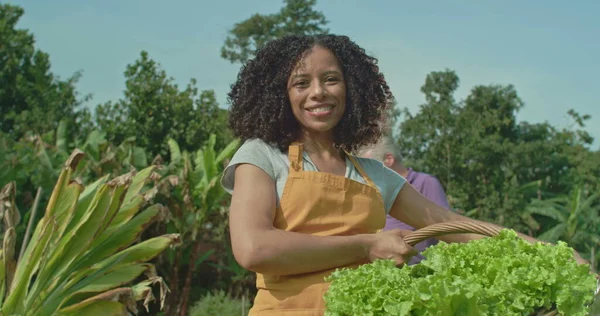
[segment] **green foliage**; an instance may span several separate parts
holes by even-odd
[[[190,310],[190,316],[207,316],[238,315],[246,315],[249,311],[249,304],[244,304],[241,300],[232,298],[223,291],[218,291],[213,294],[209,293],[199,300]]]
[[[87,179],[92,178],[96,178],[106,174],[110,174],[114,176],[119,175],[134,169],[141,169],[147,167],[149,162],[147,154],[142,147],[136,146],[132,138],[125,139],[122,143],[118,145],[108,142],[107,137],[105,132],[97,130],[92,130],[84,141],[78,141],[77,146],[86,152],[88,157],[84,163],[79,169],[81,176]],[[58,150],[61,154],[65,152]]]
[[[459,85],[459,78],[453,70],[429,73],[421,89],[427,102],[421,106],[419,112],[413,116],[407,109],[403,110],[404,120],[400,125],[399,144],[408,166],[434,175],[440,179],[448,194],[451,205],[470,216],[521,230],[529,229],[521,212],[532,198],[536,198],[539,191],[557,194],[567,192],[577,183],[596,189],[600,178],[600,161],[596,159],[599,153],[588,150],[590,138],[585,132],[583,122],[589,117],[570,112],[575,121],[574,129],[559,130],[547,123],[531,124],[527,122],[517,123],[516,114],[524,105],[513,86],[475,86],[467,98],[461,102],[454,100],[454,94]],[[525,189],[536,180],[538,187],[533,190]]]
[[[58,157],[52,154],[52,150],[47,147],[49,146],[40,136],[29,137],[18,142],[0,132],[0,188],[12,182],[14,182],[19,189],[17,193],[15,206],[24,220],[28,222],[30,214],[29,211],[32,208],[38,188],[41,190],[40,204],[44,204],[48,199],[53,186],[57,179],[60,172],[59,159],[65,160],[68,154],[64,156]],[[25,231],[25,225],[19,225],[15,227],[17,251],[20,251],[20,247]]]
[[[514,231],[504,229],[498,236],[472,241],[468,243],[438,244],[424,251],[425,260],[416,265],[397,268],[392,261],[382,260],[353,269],[344,269],[334,272],[329,279],[333,282],[325,296],[327,315],[509,315],[528,315],[543,308],[547,310],[557,308],[561,315],[587,316],[586,305],[592,302],[596,288],[596,279],[587,265],[578,265],[574,259],[572,248],[561,242],[557,245],[548,245],[540,243],[533,245],[518,237]]]
[[[66,121],[61,121],[55,133],[49,133],[42,137],[38,136],[26,138],[16,142],[0,134],[0,187],[14,182],[19,189],[16,195],[15,207],[24,221],[15,227],[15,252],[22,252],[21,246],[25,236],[26,224],[32,219],[33,228],[39,222],[39,215],[31,219],[35,196],[40,192],[39,205],[45,205],[48,201],[66,160],[73,145],[68,140],[66,135],[67,131]],[[118,176],[133,170],[138,170],[148,166],[143,150],[127,143],[116,146],[109,144],[100,132],[94,131],[83,141],[79,141],[79,148],[86,150],[87,158],[79,163],[77,169],[73,171],[73,176],[84,182],[93,182],[106,176]]]
[[[168,165],[162,166],[154,176],[157,186],[150,192],[170,209],[169,224],[159,223],[164,230],[151,229],[144,237],[151,238],[160,235],[181,231],[185,237],[183,247],[168,250],[169,255],[158,258],[157,269],[168,277],[173,295],[168,297],[178,300],[166,309],[179,306],[186,281],[191,288],[191,278],[197,276],[193,272],[215,253],[214,249],[198,251],[197,246],[212,245],[215,249],[219,249],[217,262],[225,265],[205,266],[213,271],[228,269],[221,274],[224,282],[228,282],[229,275],[240,278],[247,275],[246,270],[240,271],[234,260],[229,260],[227,256],[228,248],[226,233],[227,223],[226,208],[228,197],[218,183],[225,162],[233,154],[239,143],[234,141],[220,151],[216,150],[218,138],[213,134],[203,148],[192,153],[180,149],[175,140],[169,140],[172,158]],[[77,169],[73,171],[73,176],[88,182],[107,175],[117,176],[135,169],[142,169],[148,166],[147,156],[143,149],[134,145],[130,139],[117,146],[106,140],[106,133],[96,130],[92,131],[86,139],[71,143],[64,137],[65,125],[61,124],[55,133],[46,137],[37,137],[17,142],[7,138],[0,138],[0,171],[3,184],[13,181],[29,189],[25,192],[20,192],[17,201],[21,215],[27,222],[35,190],[39,187],[43,188],[42,204],[46,203],[52,190],[52,186],[57,180],[64,161],[68,155],[64,150],[77,146],[87,153],[86,159],[80,162]],[[25,224],[16,226],[17,253],[25,231]],[[195,289],[193,298],[197,297],[196,291],[201,289]]]
[[[58,125],[57,129],[41,136],[34,135],[17,141],[0,132],[0,185],[5,185],[14,180],[20,189],[19,198],[19,206],[23,211],[29,208],[32,201],[34,192],[40,187],[44,189],[46,196],[51,192],[52,188],[60,173],[63,163],[68,157],[70,151],[77,147],[86,152],[87,158],[75,171],[77,176],[82,177],[85,181],[95,179],[108,174],[115,176],[120,175],[133,169],[140,169],[148,166],[148,159],[143,149],[134,145],[130,138],[118,145],[113,145],[107,141],[105,132],[94,130],[87,134],[86,138],[78,139],[73,142],[67,137],[68,126],[66,120],[62,120]]]
[[[192,286],[192,280],[196,270],[217,249],[211,249],[204,253],[200,250],[203,244],[216,244],[221,247],[214,248],[224,248],[225,234],[227,223],[227,208],[229,196],[219,183],[226,160],[231,157],[239,145],[239,141],[235,140],[231,142],[220,151],[216,149],[217,139],[216,135],[212,133],[202,148],[194,152],[189,152],[181,149],[176,140],[168,139],[171,162],[161,170],[162,176],[158,191],[167,206],[172,211],[172,216],[164,228],[168,232],[176,231],[181,234],[183,242],[181,247],[166,252],[161,267],[169,271],[171,284],[179,285],[182,280],[184,286],[175,287],[170,298],[169,311],[178,307],[185,312],[187,308]],[[182,271],[172,269],[186,264],[186,269]]]
[[[126,81],[126,87],[124,98],[116,102],[110,102],[100,105],[96,109],[96,120],[99,127],[105,133],[109,142],[119,144],[127,140],[144,149],[149,157],[153,158],[158,155],[165,157],[168,153],[167,139],[175,139],[183,149],[193,151],[200,147],[208,138],[211,133],[219,133],[220,137],[218,146],[224,146],[233,139],[227,128],[227,112],[219,107],[213,91],[205,91],[199,92],[193,79],[182,91],[158,64],[150,58],[147,52],[143,51],[139,59],[127,66],[125,73]]]
[[[209,289],[223,288],[238,296],[248,295],[254,288],[250,274],[238,265],[231,252],[227,229],[228,196],[217,183],[224,165],[237,146],[227,124],[227,111],[220,108],[213,91],[200,91],[193,80],[181,89],[145,51],[125,69],[126,88],[122,99],[97,106],[94,117],[79,105],[87,98],[79,98],[75,87],[80,74],[61,80],[51,72],[49,56],[36,48],[33,34],[15,27],[24,11],[16,6],[0,3],[0,146],[0,187],[14,181],[19,189],[14,203],[21,218],[7,242],[15,243],[15,252],[19,250],[36,192],[41,189],[41,205],[46,205],[63,169],[63,163],[74,148],[81,148],[87,155],[71,176],[86,184],[107,176],[114,177],[145,168],[151,163],[162,165],[152,176],[155,186],[148,192],[169,209],[169,223],[160,222],[150,226],[143,236],[149,238],[180,231],[185,237],[183,247],[168,250],[156,259],[157,270],[166,275],[172,292],[166,305],[167,314],[172,315],[186,309],[188,296],[193,302]],[[593,140],[584,128],[589,116],[571,110],[572,125],[561,130],[548,123],[517,122],[515,115],[524,105],[513,86],[475,86],[466,100],[456,101],[453,96],[459,84],[458,75],[451,70],[429,73],[422,88],[426,101],[415,115],[405,110],[402,122],[395,107],[388,112],[387,132],[398,136],[409,167],[436,175],[445,187],[452,205],[469,216],[501,224],[552,240],[566,241],[597,265],[600,260],[597,225],[598,204],[592,201],[592,194],[600,189],[600,151],[589,150]],[[283,8],[275,14],[255,14],[231,28],[220,55],[233,63],[242,63],[253,56],[255,50],[270,40],[288,34],[327,34],[327,21],[321,12],[315,10],[316,0],[285,0]],[[103,306],[91,305],[80,313],[91,313],[99,306],[106,312],[119,309],[118,302],[104,302]],[[118,216],[126,218],[133,214],[125,212]],[[112,292],[117,298],[123,292]]]
[[[51,188],[59,175],[55,167],[57,163],[53,159],[46,150],[47,144],[39,137],[34,137],[17,142],[8,137],[4,134],[0,133],[0,186],[3,186],[14,180],[17,185],[27,196],[22,197],[31,203],[36,187]],[[23,207],[30,204],[21,204]]]
[[[542,227],[542,233],[537,238],[550,242],[556,242],[560,240],[566,242],[572,246],[591,262],[593,268],[597,270],[598,259],[596,258],[600,250],[600,196],[596,193],[586,194],[581,187],[575,187],[569,195],[560,195],[556,197],[541,200],[539,199],[533,199],[527,207],[526,212],[544,220],[545,225],[536,224]]]
[[[136,244],[136,241],[149,224],[163,217],[164,209],[159,204],[151,205],[138,213],[152,197],[145,184],[152,174],[154,167],[146,168],[138,173],[132,172],[109,181],[105,176],[87,187],[71,178],[84,154],[76,149],[63,167],[48,203],[44,215],[35,228],[30,242],[25,245],[22,258],[15,258],[16,230],[20,217],[15,201],[15,182],[10,182],[0,193],[0,216],[5,220],[5,231],[0,264],[0,306],[2,315],[80,315],[103,310],[104,315],[121,315],[128,310],[137,314],[136,301],[144,301],[145,306],[153,299],[151,286],[158,283],[161,287],[161,301],[165,300],[166,288],[162,280],[154,271],[154,266],[146,262],[158,255],[168,247],[179,242],[179,234],[164,234]],[[143,272],[149,279],[130,286]]]
[[[85,128],[79,129],[80,122],[89,123],[89,114],[86,109],[78,109],[82,100],[78,100],[75,85],[81,75],[77,73],[66,80],[60,80],[50,70],[50,64],[49,55],[35,48],[33,35],[26,30],[15,28],[24,12],[22,8],[1,2],[0,7],[0,114],[0,130],[11,138],[16,140],[28,135],[39,135],[56,129],[59,121],[65,118],[72,122],[69,135],[85,132]]]
[[[181,233],[185,240],[195,241],[202,226],[208,217],[215,212],[222,212],[226,211],[227,194],[219,183],[222,173],[224,161],[232,156],[239,146],[239,140],[232,141],[221,151],[215,150],[217,137],[213,133],[202,148],[193,153],[180,149],[179,144],[174,140],[169,140],[171,162],[162,172],[171,178],[164,178],[163,184],[172,188],[173,183],[177,183],[177,188],[171,192],[177,198],[174,200],[184,202],[178,208],[181,213],[174,217],[171,222],[173,229]]]
[[[328,23],[322,12],[313,10],[317,0],[284,0],[285,5],[277,14],[255,14],[243,21],[236,24],[230,31],[221,50],[221,57],[233,63],[244,63],[254,56],[254,52],[268,42],[274,39],[282,37],[286,35],[310,35],[325,34],[329,32],[325,27]]]

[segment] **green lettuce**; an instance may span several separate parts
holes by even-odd
[[[327,309],[325,315],[332,316],[359,315],[430,315],[443,316],[460,315],[464,316],[495,315],[528,315],[541,308],[556,308],[561,315],[584,316],[588,314],[587,305],[592,301],[596,287],[596,280],[588,265],[580,265],[574,260],[573,249],[563,242],[552,245],[538,243],[534,245],[522,239],[512,230],[505,229],[498,236],[462,243],[440,243],[425,250],[423,254],[426,259],[416,265],[397,268],[391,260],[380,260],[352,269],[338,269],[326,279],[332,283],[324,297]]]

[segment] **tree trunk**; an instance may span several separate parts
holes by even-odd
[[[169,298],[166,307],[165,314],[170,316],[174,316],[178,314],[180,304],[179,273],[179,268],[183,250],[182,248],[178,248],[176,251],[174,260],[168,285],[171,290],[169,294]]]
[[[196,267],[196,261],[200,252],[201,244],[200,240],[196,240],[194,243],[194,247],[189,260],[187,273],[184,286],[181,297],[182,299],[180,307],[180,316],[187,316],[187,312],[189,303],[189,297],[191,289],[191,281],[195,271]]]
[[[165,309],[165,315],[172,316],[177,316],[180,309],[180,304],[181,300],[180,293],[181,293],[179,285],[180,275],[180,265],[183,254],[185,247],[176,247],[175,250],[175,254],[174,261],[171,267],[171,272],[169,278],[170,279],[168,285],[171,290],[168,297],[167,302]],[[170,206],[175,218],[182,219],[182,212],[176,200],[171,198],[168,204]],[[184,236],[182,236],[182,240],[184,240]]]

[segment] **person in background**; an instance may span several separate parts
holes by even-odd
[[[359,151],[359,156],[377,160],[403,177],[421,194],[438,205],[450,210],[450,207],[446,195],[442,186],[436,177],[426,173],[414,171],[413,169],[405,167],[402,160],[402,156],[398,147],[389,136],[384,136],[375,144],[364,148]],[[418,263],[424,259],[421,253],[428,247],[438,243],[438,239],[429,239],[415,245],[415,249],[420,253],[412,258],[407,264],[411,265]],[[386,224],[383,230],[401,229],[414,231],[414,228],[403,222],[389,215],[386,215]]]

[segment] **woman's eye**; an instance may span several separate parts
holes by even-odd
[[[302,86],[306,86],[307,84],[307,82],[305,81],[299,81],[295,83],[295,86],[302,87]]]
[[[338,78],[334,77],[328,77],[327,79],[326,77],[326,82],[335,82],[339,81]]]

